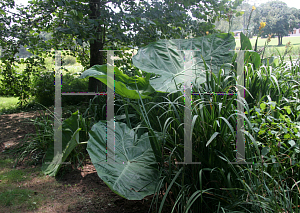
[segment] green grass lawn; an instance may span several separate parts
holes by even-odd
[[[17,105],[18,101],[18,98],[16,97],[1,97],[0,95],[0,115],[5,114],[17,113],[22,112],[41,110],[46,110],[46,108],[51,108],[53,105],[45,108],[45,107],[37,103],[32,99],[29,101],[28,105],[21,107]],[[71,112],[70,114],[69,111],[74,112],[79,109],[81,111],[79,112],[84,112],[86,109],[88,105],[84,104],[78,105],[69,105],[63,106],[63,117],[69,117],[71,116]]]
[[[290,42],[294,46],[300,46],[300,37],[283,37],[282,42],[283,44],[280,46],[278,46],[278,38],[272,38],[270,44],[269,42],[269,47],[275,47],[284,48],[287,43]],[[263,38],[263,39],[259,37],[258,40],[258,46],[260,47],[264,46],[267,39],[268,38]],[[256,41],[256,37],[252,37],[254,38],[250,39],[252,45],[254,46]],[[240,47],[240,39],[238,38],[236,38],[236,43],[237,47]]]
[[[17,107],[18,99],[17,97],[0,97],[0,115],[2,111],[7,111],[5,110],[13,109]]]
[[[28,105],[25,105],[22,107],[17,104],[19,100],[18,101],[18,97],[1,97],[0,95],[0,115],[5,114],[17,113],[26,111],[30,111],[38,109],[42,109],[42,107],[36,104],[32,97],[31,96]]]
[[[282,41],[282,45],[278,46],[278,38],[272,38],[265,52],[265,56],[267,57],[272,55],[278,56],[278,53],[276,49],[278,49],[281,55],[283,55],[285,51],[285,47],[288,42],[291,42],[291,44],[293,47],[289,55],[295,56],[293,57],[295,59],[299,57],[300,57],[300,37],[283,37]],[[263,39],[259,37],[258,40],[258,44],[257,44],[259,49],[263,47],[264,46],[267,39],[268,38],[263,38]],[[250,40],[253,47],[255,46],[256,38],[257,37],[254,37],[251,39]],[[235,39],[236,43],[236,48],[240,47],[240,39],[238,38]]]

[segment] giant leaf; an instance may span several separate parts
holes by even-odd
[[[115,162],[111,163],[106,163],[106,125],[101,121],[93,125],[89,135],[90,135],[87,147],[87,150],[100,178],[107,184],[112,191],[121,196],[130,200],[140,200],[149,195],[153,194],[158,181],[159,174],[154,166],[156,162],[154,154],[149,141],[148,133],[142,134],[139,140],[133,129],[128,128],[125,123],[115,122]]]
[[[116,67],[114,67],[115,78],[114,82],[112,78],[109,82],[113,82],[116,84],[114,85],[110,83],[108,87],[114,90],[115,88],[115,92],[120,95],[127,98],[134,99],[139,99],[140,97],[138,93],[138,89],[141,96],[141,98],[151,98],[149,95],[156,91],[150,86],[149,82],[150,74],[145,78],[134,76],[135,77],[130,77],[125,74],[122,72]],[[83,72],[80,78],[93,77],[97,79],[107,85],[107,65],[94,65],[94,66],[87,70]]]
[[[79,124],[80,116],[78,115],[78,111],[74,113],[73,113],[71,117],[63,121],[62,128],[62,141],[61,143],[62,147],[62,151],[61,155],[54,153],[54,143],[51,143],[46,153],[46,155],[42,166],[42,170],[45,175],[54,176],[57,174],[62,164],[60,163],[64,162],[71,152],[79,143],[79,132],[82,128],[79,128]],[[60,143],[59,140],[58,143]]]
[[[240,37],[241,46],[241,50],[252,50],[252,46],[249,38],[246,36],[241,32]]]
[[[176,85],[185,83],[187,72],[192,74],[188,77],[197,85],[205,82],[205,70],[209,69],[216,74],[220,71],[218,70],[223,67],[225,71],[229,70],[226,63],[230,63],[234,54],[233,50],[235,47],[235,39],[231,34],[223,33],[218,34],[214,34],[202,37],[187,39],[160,40],[139,49],[137,54],[132,59],[134,65],[145,72],[154,73],[161,76],[154,79],[150,79],[150,84],[156,91],[163,92],[171,92],[176,90]],[[185,56],[183,50],[194,50]]]

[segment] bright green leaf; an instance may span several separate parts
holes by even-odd
[[[260,106],[260,107],[262,110],[263,112],[265,110],[266,106],[266,104],[265,103],[261,103]]]
[[[230,34],[222,33],[224,34],[214,34],[206,36],[189,39],[179,39],[167,40],[165,39],[157,41],[139,49],[137,54],[132,58],[133,64],[140,69],[146,72],[161,75],[160,77],[150,80],[150,84],[156,91],[165,92],[169,92],[177,90],[176,89],[175,81],[177,85],[185,83],[185,75],[186,71],[190,71],[192,73],[190,77],[197,84],[205,83],[206,79],[205,71],[206,69],[205,62],[207,62],[207,66],[216,74],[218,73],[220,68],[225,64],[231,62],[234,52],[230,50],[235,48],[235,42],[234,37]],[[185,56],[183,50],[196,50],[189,53]],[[224,70],[229,70],[229,67],[224,66]]]
[[[150,144],[148,133],[142,135],[138,140],[133,129],[128,128],[125,123],[115,122],[115,162],[110,164],[106,163],[106,125],[101,121],[93,126],[89,134],[90,138],[88,142],[87,150],[100,178],[106,183],[113,192],[129,200],[140,200],[149,195],[153,194],[159,179],[159,172],[154,167],[156,162],[154,154]]]
[[[241,31],[240,35],[241,49],[242,50],[252,50],[252,46],[250,41],[248,37],[246,37]]]
[[[147,98],[151,99],[153,97],[149,96],[149,95],[156,91],[154,91],[154,90],[149,83],[149,79],[141,77],[130,77],[124,74],[116,67],[114,68],[115,76],[115,85],[108,85],[111,89],[115,89],[115,92],[120,95],[127,98],[134,99],[139,99],[140,97],[137,90],[138,87],[141,98]],[[99,80],[105,84],[107,85],[107,65],[94,65],[94,66],[87,70],[83,72],[81,76],[79,78],[93,77]],[[112,78],[110,82],[114,82]],[[136,87],[136,82],[137,84],[137,88]]]
[[[291,110],[290,106],[284,106],[284,109],[288,112],[286,113],[291,114]]]
[[[73,113],[71,117],[63,121],[62,128],[62,155],[60,155],[56,154],[54,157],[54,143],[50,143],[50,147],[48,149],[42,166],[42,170],[45,175],[54,176],[57,174],[62,164],[61,165],[60,159],[63,163],[74,148],[78,145],[79,141],[79,132],[82,128],[79,128],[79,122],[80,116],[78,115],[78,111],[74,113]]]

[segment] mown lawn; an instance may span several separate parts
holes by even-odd
[[[0,115],[1,113],[1,112],[6,110],[15,108],[17,107],[18,99],[17,97],[0,97]]]
[[[280,56],[279,55],[276,49],[280,52],[281,55],[283,55],[286,49],[286,44],[289,42],[291,42],[292,48],[289,54],[287,55],[292,55],[294,59],[295,59],[299,58],[300,54],[300,37],[283,37],[282,44],[283,45],[278,46],[278,38],[272,38],[271,41],[265,51],[265,55],[263,56],[267,57],[272,55],[276,56]],[[258,41],[258,49],[261,49],[265,45],[267,38],[260,38],[259,36]],[[257,37],[252,37],[254,38],[250,39],[251,43],[253,47],[255,46],[256,38]],[[240,39],[238,38],[236,38],[236,46],[237,48],[240,47]]]
[[[284,43],[280,46],[278,46],[278,38],[272,38],[270,44],[269,42],[269,47],[273,47],[284,48],[287,43],[290,42],[295,47],[300,47],[300,37],[283,37],[282,43]],[[264,46],[267,39],[268,38],[260,38],[259,36],[258,41],[258,46],[260,47]],[[252,37],[254,38],[250,39],[252,45],[254,46],[256,41],[256,37]],[[240,39],[238,38],[236,38],[236,43],[237,47],[240,47]]]

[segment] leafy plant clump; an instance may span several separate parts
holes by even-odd
[[[46,106],[50,106],[54,104],[55,94],[55,78],[53,72],[48,71],[48,72],[44,71],[39,74],[33,77],[32,90],[32,94],[35,98],[37,102],[41,104]],[[88,92],[88,81],[79,79],[74,75],[70,74],[66,74],[62,76],[62,92],[69,92],[67,93],[76,92]],[[86,101],[86,98],[83,96],[78,97],[74,100],[74,96],[62,96],[62,103],[64,106],[69,105],[75,105]]]
[[[76,58],[69,55],[68,55],[64,57],[63,58],[63,64],[62,65],[66,66],[75,65],[76,63]]]
[[[52,71],[42,71],[44,72],[40,72],[40,74],[33,76],[32,82],[32,86],[31,95],[34,96],[36,101],[41,104],[45,106],[50,106],[54,104],[54,96],[55,92],[54,81],[55,80]]]
[[[241,49],[245,51],[244,61],[246,97],[240,101],[246,113],[239,112],[238,101],[235,95],[237,66],[236,57],[232,51],[235,47],[231,34],[215,34],[199,38],[178,40],[160,40],[140,49],[132,62],[145,76],[129,76],[116,67],[109,71],[108,65],[96,65],[87,70],[81,75],[80,79],[95,77],[117,93],[115,103],[119,104],[115,118],[114,129],[109,129],[104,116],[98,116],[100,105],[90,104],[86,112],[82,115],[77,112],[63,122],[63,160],[67,159],[72,150],[87,143],[87,150],[100,178],[117,194],[128,199],[141,199],[148,195],[154,194],[153,203],[157,203],[155,212],[161,212],[163,207],[167,205],[173,212],[269,212],[298,211],[299,190],[297,178],[300,174],[299,155],[299,99],[297,91],[299,86],[299,67],[293,65],[288,69],[282,61],[261,58],[261,54],[253,50],[248,37],[241,34]],[[237,113],[244,118],[245,154],[245,161],[252,164],[230,164],[237,161],[236,139]],[[60,168],[57,157],[53,155],[53,147],[50,147],[43,165],[44,174],[57,175]],[[185,121],[187,100],[185,84],[191,81],[192,92],[198,94],[191,97],[190,121]],[[202,162],[192,164],[186,163],[185,141],[188,136],[192,141],[191,157],[193,162]],[[186,125],[190,125],[191,131],[190,135],[186,135]],[[114,136],[115,146],[107,143]],[[108,72],[114,72],[115,80],[109,77]],[[80,137],[80,131],[84,132],[85,138]],[[100,109],[105,109],[103,102]],[[197,51],[181,51],[190,49]]]

